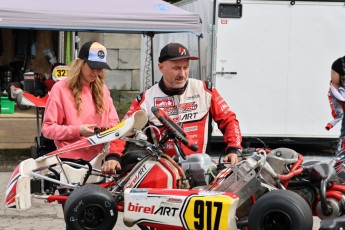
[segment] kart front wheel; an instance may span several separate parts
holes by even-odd
[[[115,200],[114,199],[109,191],[97,185],[92,184],[88,184],[78,188],[74,190],[68,198],[65,204],[64,209],[64,215],[65,221],[67,225],[70,229],[83,230],[81,229],[95,230],[112,229],[115,225],[118,217],[118,213]]]
[[[248,222],[249,228],[251,230],[312,230],[313,220],[311,209],[305,200],[301,196],[296,193],[292,191],[286,190],[275,190],[267,193],[257,200],[257,201],[250,210]]]

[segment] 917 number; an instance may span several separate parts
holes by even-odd
[[[182,220],[183,224],[186,229],[194,229],[201,230],[199,229],[212,230],[217,230],[226,228],[229,224],[229,219],[233,214],[230,215],[231,208],[234,200],[230,197],[221,195],[207,196],[191,196],[182,209]],[[236,205],[233,207],[236,208]]]
[[[219,228],[220,219],[221,215],[222,207],[222,203],[220,202],[214,202],[208,201],[204,202],[203,200],[197,200],[195,201],[194,212],[194,217],[195,217],[197,221],[194,221],[194,228],[197,229],[203,229],[212,230],[210,229],[218,230]],[[215,216],[214,214],[213,216],[212,210],[212,206],[216,208]],[[212,229],[212,220],[214,216],[214,225]],[[206,217],[206,229],[204,225],[205,221],[205,215]],[[205,211],[205,206],[206,208],[206,214]]]

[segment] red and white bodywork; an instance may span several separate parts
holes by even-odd
[[[239,198],[235,194],[228,192],[207,191],[197,190],[171,189],[125,189],[124,222],[129,228],[135,224],[141,224],[159,229],[229,229],[237,229],[235,215]]]
[[[23,91],[21,94],[21,99],[20,104],[30,106],[42,108],[45,108],[47,100],[48,100],[50,91],[43,97],[42,98],[34,96],[33,94],[26,92]]]

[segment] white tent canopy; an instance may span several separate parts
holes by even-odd
[[[86,31],[109,32],[136,33],[150,32],[159,33],[190,32],[200,36],[201,33],[201,22],[198,14],[189,12],[160,0],[100,0],[95,2],[82,0],[35,0],[31,1],[25,0],[0,0],[0,28],[21,29],[39,29],[69,31]]]

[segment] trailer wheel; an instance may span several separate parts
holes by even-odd
[[[305,200],[301,196],[296,193],[292,191],[286,190],[276,190],[267,193],[260,198],[258,200],[253,206],[250,211],[249,215],[248,224],[250,230],[277,230],[275,229],[284,230],[312,230],[313,221],[311,209]]]
[[[115,225],[118,217],[118,213],[115,200],[109,191],[97,185],[91,184],[86,185],[78,188],[73,191],[67,200],[64,206],[64,215],[65,221],[67,225],[70,229],[74,229],[78,230],[85,229],[91,230],[112,229]]]

